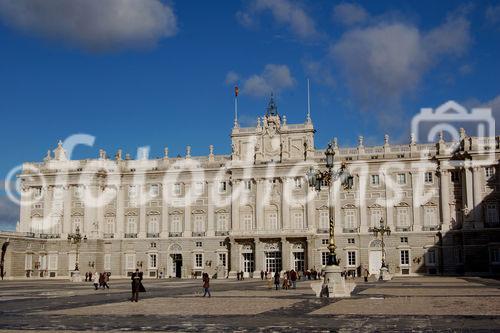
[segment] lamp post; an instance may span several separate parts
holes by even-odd
[[[388,268],[386,262],[386,255],[385,250],[384,235],[390,236],[391,232],[390,226],[386,225],[386,224],[383,218],[381,218],[380,221],[380,226],[378,227],[373,227],[372,229],[374,236],[378,238],[379,233],[381,236],[382,257],[382,261],[380,271],[380,277],[378,277],[382,280],[390,280],[390,277],[388,273]]]
[[[79,250],[82,240],[86,243],[87,239],[86,235],[82,237],[79,227],[77,227],[75,231],[75,233],[69,233],[67,237],[68,242],[71,244],[75,244],[76,246],[76,254],[75,267],[74,271],[72,275],[72,280],[76,282],[80,282],[81,278],[79,272]]]
[[[325,270],[325,277],[324,284],[327,297],[346,297],[350,296],[350,292],[345,287],[345,282],[340,273],[339,262],[335,251],[336,247],[334,236],[335,223],[334,219],[333,190],[333,183],[339,179],[344,189],[351,189],[353,184],[353,178],[346,169],[345,163],[342,163],[339,170],[333,171],[335,151],[331,142],[330,142],[325,152],[327,170],[323,171],[316,170],[311,167],[307,173],[309,186],[319,192],[321,189],[322,184],[327,184],[329,192],[328,200],[329,222],[329,243],[328,248],[329,252],[327,264]],[[325,294],[323,291],[321,294]]]

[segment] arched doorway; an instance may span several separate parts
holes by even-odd
[[[370,243],[369,250],[369,273],[378,275],[380,273],[380,269],[382,265],[382,244],[381,240],[375,239]]]

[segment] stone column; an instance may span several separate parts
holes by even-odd
[[[448,231],[450,228],[451,216],[450,216],[449,193],[449,186],[450,174],[448,170],[441,170],[440,179],[440,196],[441,220],[441,225],[442,231]]]
[[[255,208],[256,224],[256,229],[259,231],[264,229],[264,207],[265,185],[265,179],[258,179],[257,181],[256,198]]]
[[[255,254],[254,252],[255,258],[255,270],[253,274],[254,279],[255,278],[260,278],[260,272],[265,269],[264,268],[264,250],[263,243],[257,238],[254,239],[254,244],[255,244],[254,248]]]
[[[359,215],[360,229],[360,233],[368,233],[369,225],[367,217],[366,198],[366,191],[368,184],[367,185],[368,176],[365,172],[358,174],[359,184]]]
[[[231,262],[230,267],[229,277],[232,278],[236,278],[236,273],[240,271],[240,261],[241,255],[240,250],[241,246],[233,239],[230,244],[231,244],[231,248],[230,259]]]
[[[340,193],[341,189],[341,181],[334,181],[332,185],[331,190],[328,194],[329,196],[327,205],[330,205],[330,203],[333,203],[333,207],[334,217],[333,215],[335,225],[334,226],[334,232],[337,236],[341,234],[343,230],[342,218],[341,213],[342,213],[341,204],[341,197]],[[330,200],[330,196],[332,197]]]
[[[139,213],[139,219],[138,238],[145,238],[146,236],[147,231],[146,210],[146,196],[147,198],[146,185],[144,184],[140,184],[142,185],[137,185],[138,190],[137,197],[138,195]]]
[[[67,234],[72,232],[71,227],[71,203],[72,191],[73,187],[70,187],[66,186],[65,188],[64,186],[63,205],[63,223],[62,230],[61,239],[65,239],[67,236]]]
[[[168,187],[165,183],[161,186],[162,190],[162,213],[161,220],[160,237],[163,238],[167,238],[169,234],[169,206]],[[167,263],[170,259],[171,262],[169,255],[167,258]]]
[[[239,210],[240,198],[240,194],[239,196],[240,191],[235,190],[240,184],[240,180],[234,180],[232,184],[231,191],[231,221],[230,230],[234,232],[240,231],[241,230],[240,225]]]
[[[31,210],[34,200],[33,199],[33,194],[31,189],[25,189],[21,191],[21,200],[19,226],[19,230],[16,231],[25,232],[31,232],[32,228]]]
[[[468,167],[464,168],[465,174],[465,184],[463,196],[463,200],[466,206],[467,206],[468,212],[470,214],[472,213],[474,206],[474,202],[473,197],[474,193],[473,184],[472,170]],[[470,216],[469,214],[469,216],[465,218],[464,222],[469,222],[472,218],[471,214]]]
[[[291,243],[285,238],[287,237],[282,237],[281,240],[281,244],[282,264],[282,271],[285,271],[290,270],[291,262]]]
[[[51,186],[49,186],[42,189],[43,193],[43,213],[42,230],[38,232],[44,233],[48,233],[49,232],[49,228],[51,225],[51,214],[53,209],[52,204],[52,202],[53,190]]]
[[[88,185],[86,189],[86,197],[90,198],[90,202],[84,201],[85,208],[84,211],[84,219],[83,223],[84,227],[84,233],[87,237],[91,238],[95,236],[94,229],[94,225],[97,221],[96,199],[97,195],[97,185]]]
[[[422,194],[422,188],[423,184],[422,173],[418,171],[412,171],[411,174],[412,196],[412,205],[413,227],[413,231],[422,231],[421,210],[421,204],[419,198]]]
[[[124,194],[125,192],[124,185],[121,185],[117,187],[118,194],[117,192],[117,200],[116,221],[116,228],[115,237],[120,239],[124,237],[125,224],[124,207]]]
[[[386,216],[385,221],[386,221],[386,225],[392,229],[390,230],[395,230],[394,225],[394,206],[392,201],[394,197],[394,193],[393,189],[389,186],[387,185],[388,181],[391,176],[387,171],[384,171],[383,174],[384,179],[385,195]]]
[[[104,190],[100,187],[102,186],[97,186],[96,191],[97,191],[96,196],[96,201],[97,205],[96,210],[96,220],[98,227],[98,231],[96,237],[98,238],[102,238],[105,226],[104,216],[105,212],[104,201],[103,194],[104,196]]]
[[[214,212],[214,185],[213,181],[209,181],[207,185],[207,195],[208,199],[207,214],[207,236],[214,236],[215,234],[214,217],[215,219]]]
[[[315,240],[312,236],[311,238],[307,238],[307,245],[306,252],[307,250],[307,255],[305,267],[306,269],[310,269],[314,267],[316,265],[314,252],[316,251],[314,244]]]
[[[185,184],[184,187],[184,208],[185,206],[184,213],[184,226],[183,237],[191,237],[192,235],[191,214],[191,206],[189,200],[190,199],[186,197],[186,193],[188,193],[190,184]]]
[[[306,209],[305,216],[306,214],[305,223],[305,228],[309,230],[309,231],[313,231],[316,232],[317,226],[315,222],[315,200],[313,199],[311,200],[306,200]],[[307,199],[308,198],[310,194],[312,198],[311,190],[312,191],[314,191],[314,189],[308,186],[306,186],[306,191],[305,195]]]
[[[477,167],[472,168],[473,188],[473,207],[469,207],[470,211],[474,210],[474,216],[475,224],[477,228],[483,228],[484,224],[482,212],[482,199],[483,201],[481,190],[481,173],[482,169]]]
[[[290,178],[286,177],[285,177],[283,178],[282,179],[283,183],[282,196],[281,195],[282,203],[282,211],[281,215],[282,219],[282,228],[283,230],[287,230],[291,228],[290,221],[290,203],[292,195],[291,190],[290,182],[291,182]]]

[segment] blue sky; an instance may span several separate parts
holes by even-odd
[[[289,123],[304,121],[306,113],[306,77],[311,79],[312,117],[317,129],[316,144],[320,148],[336,135],[341,145],[355,145],[358,135],[364,135],[368,143],[382,143],[384,133],[390,133],[392,141],[405,141],[408,136],[409,120],[422,107],[436,107],[451,98],[468,106],[491,105],[495,114],[500,114],[500,2],[422,1],[381,1],[353,2],[268,0],[226,1],[85,0],[62,1],[0,0],[0,111],[3,127],[0,133],[0,176],[5,177],[9,170],[24,161],[39,161],[59,140],[77,132],[96,136],[95,147],[80,147],[75,153],[76,159],[97,156],[100,147],[112,155],[119,148],[134,155],[138,146],[150,145],[152,156],[161,156],[164,146],[168,146],[172,155],[184,154],[186,145],[190,144],[195,155],[208,154],[208,144],[214,144],[216,153],[230,153],[229,135],[233,116],[233,85],[240,85],[239,111],[243,124],[252,125],[264,111],[270,92],[275,91],[280,113],[286,114]],[[0,203],[0,229],[12,228],[18,211],[3,198]]]

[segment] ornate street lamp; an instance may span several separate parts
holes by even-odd
[[[340,179],[342,186],[346,189],[351,189],[353,185],[353,178],[346,169],[345,163],[342,163],[340,169],[336,171],[333,171],[335,151],[334,151],[332,143],[330,142],[325,152],[327,170],[323,171],[315,170],[312,166],[307,173],[308,182],[310,187],[315,188],[318,192],[321,191],[321,184],[327,184],[329,191],[328,207],[329,209],[329,243],[328,247],[329,251],[328,261],[327,265],[338,265],[339,261],[337,259],[335,251],[336,247],[334,237],[334,225],[333,202],[333,197],[332,188],[333,182]]]
[[[73,271],[79,271],[79,248],[82,240],[86,243],[87,239],[86,235],[82,237],[79,227],[77,227],[75,231],[77,232],[73,233],[69,233],[67,237],[68,242],[71,244],[75,244],[76,246],[76,253],[75,270]]]
[[[385,250],[384,235],[390,236],[391,232],[390,226],[386,225],[386,224],[383,218],[381,218],[380,221],[380,226],[378,227],[373,227],[372,230],[375,237],[378,238],[379,233],[381,236],[382,258],[382,262],[380,270],[380,279],[386,279],[384,275],[388,273],[388,269],[386,263],[386,255]]]

